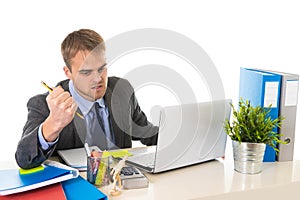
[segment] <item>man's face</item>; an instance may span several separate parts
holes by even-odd
[[[90,101],[94,101],[103,97],[106,91],[107,85],[107,70],[105,56],[104,52],[99,53],[86,51],[79,51],[71,61],[71,65],[72,72],[65,66],[64,69],[66,76],[73,81],[76,91],[84,98]]]

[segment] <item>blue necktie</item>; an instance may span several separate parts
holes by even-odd
[[[114,143],[113,134],[112,127],[111,129],[111,124],[109,119],[109,115],[105,107],[102,107],[98,104],[100,103],[95,102],[95,109],[97,117],[98,120],[101,127],[103,131],[106,136],[107,140],[108,149],[112,148]]]
[[[103,150],[107,149],[107,145],[106,136],[102,130],[101,130],[102,128],[101,127],[98,119],[96,109],[94,104],[89,112],[88,117],[89,129],[86,136],[86,141],[89,145],[90,146],[97,146],[102,150]]]

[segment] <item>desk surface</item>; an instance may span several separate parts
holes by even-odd
[[[266,197],[273,200],[293,197],[298,200],[300,193],[300,161],[267,163],[263,163],[263,170],[260,174],[252,175],[241,174],[233,170],[233,160],[224,160],[221,159],[212,161],[158,174],[144,174],[149,178],[149,188],[129,190],[122,190],[120,196],[114,197],[109,197],[109,199],[165,199],[208,199],[212,200],[223,199],[252,199],[260,197]],[[17,167],[13,162],[0,163],[0,169],[11,168]],[[98,188],[108,195],[110,186]],[[85,172],[80,174],[85,177]]]
[[[262,173],[254,175],[247,175],[234,171],[232,162],[221,159],[212,161],[158,174],[144,174],[149,178],[149,188],[129,190],[122,190],[121,196],[115,197],[109,197],[109,199],[183,199],[197,199],[201,198],[206,199],[240,199],[242,196],[242,200],[265,196],[273,200],[278,199],[286,198],[286,196],[293,196],[298,198],[300,194],[300,161],[286,162],[264,163]],[[99,189],[108,195],[110,187],[103,187]]]

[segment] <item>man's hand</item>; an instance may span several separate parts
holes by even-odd
[[[57,87],[52,89],[54,90],[48,95],[46,99],[50,112],[48,118],[44,121],[43,125],[42,130],[43,135],[46,141],[51,142],[52,142],[58,137],[61,130],[71,122],[74,117],[75,113],[77,109],[77,105],[76,103],[70,95],[70,93],[65,91],[61,87]]]

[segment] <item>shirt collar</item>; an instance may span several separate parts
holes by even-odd
[[[95,102],[98,102],[100,106],[101,107],[105,107],[105,103],[103,98],[99,99],[98,99],[95,101],[94,102],[87,100],[78,94],[78,93],[74,87],[73,81],[71,79],[69,82],[69,89],[71,94],[78,106],[84,116],[84,117],[88,114]]]

